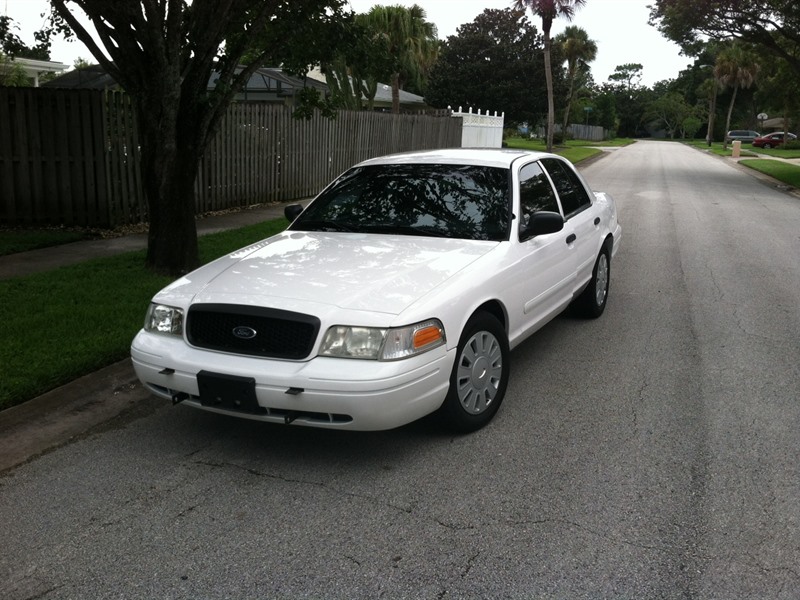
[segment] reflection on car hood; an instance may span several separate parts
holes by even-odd
[[[497,246],[498,242],[449,239],[427,237],[346,233],[291,232],[287,231],[207,265],[177,281],[160,293],[156,300],[166,303],[178,298],[183,305],[193,296],[192,302],[249,303],[288,308],[292,301],[335,306],[340,308],[398,314],[418,299]]]

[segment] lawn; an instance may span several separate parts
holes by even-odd
[[[0,256],[6,255],[84,240],[93,237],[85,232],[78,230],[50,229],[2,229],[0,233]]]
[[[741,156],[749,156],[756,157],[759,155],[764,155],[779,158],[789,159],[800,158],[800,149],[796,148],[786,149],[771,149],[755,148],[750,144],[741,144]],[[723,149],[723,142],[713,142],[710,148],[705,140],[682,140],[685,144],[701,149],[709,151],[720,156],[732,156],[732,146],[730,143],[727,149]]]
[[[790,186],[800,188],[800,165],[795,165],[768,158],[761,158],[761,156],[768,156],[787,159],[800,158],[800,149],[766,149],[754,148],[748,144],[742,144],[741,156],[745,160],[740,160],[739,164],[753,169],[770,176]],[[709,148],[705,141],[696,140],[683,143],[714,153],[720,156],[731,156],[732,152],[730,147],[725,151],[721,142],[716,142]]]
[[[0,409],[10,407],[128,356],[130,341],[142,325],[146,308],[152,296],[171,279],[156,275],[144,268],[144,250],[90,261],[37,274],[0,281],[0,304],[8,316],[0,321]],[[287,221],[280,219],[248,227],[199,237],[201,261],[205,263],[285,229]]]
[[[554,147],[554,153],[558,154],[576,164],[603,152],[597,148],[600,146],[623,146],[634,142],[630,139],[616,139],[599,142],[593,142],[581,140],[569,140],[565,144]],[[542,152],[546,151],[546,144],[542,139],[506,138],[505,142],[507,147]]]
[[[730,144],[726,150],[721,142],[713,142],[710,147],[705,140],[679,140],[683,143],[711,153],[719,156],[728,157],[732,155],[732,148]],[[755,157],[751,144],[743,144],[741,148],[741,156],[751,156]]]
[[[740,161],[739,164],[758,171],[774,178],[788,185],[796,188],[800,188],[800,166],[769,159],[749,159]]]

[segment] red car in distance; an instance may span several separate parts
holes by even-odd
[[[759,137],[753,140],[752,145],[755,147],[768,149],[780,146],[784,143],[784,133],[780,132],[773,133]],[[787,136],[788,141],[793,141],[797,139],[796,135],[789,133]]]

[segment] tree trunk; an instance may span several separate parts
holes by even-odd
[[[158,170],[163,181],[158,181],[159,173],[143,173],[144,181],[150,179],[154,184],[146,185],[150,217],[146,261],[146,266],[154,271],[175,277],[185,274],[199,266],[199,257],[195,217],[194,188],[197,171],[196,156],[192,155],[187,161],[178,156],[167,160],[170,167]]]
[[[738,86],[734,86],[733,93],[730,105],[728,110],[725,130],[724,134],[723,147],[724,150],[727,150],[727,133],[730,128],[730,123],[735,102],[738,90]]]
[[[175,102],[163,102],[163,92],[141,99],[137,104],[137,114],[141,136],[142,176],[149,215],[149,227],[146,266],[156,272],[175,277],[182,275],[199,266],[199,258],[195,217],[195,205],[194,186],[199,166],[199,141],[203,135],[199,116],[184,107],[181,119],[178,118],[179,86],[172,91],[176,97]]]
[[[400,114],[399,86],[399,81],[400,75],[397,71],[391,75],[392,106],[392,114]]]
[[[569,119],[571,110],[571,104],[574,91],[574,84],[576,76],[576,72],[574,71],[570,73],[570,78],[568,91],[562,126],[562,134],[566,140],[566,134],[569,123]]]
[[[709,147],[712,145],[714,134],[714,128],[716,112],[717,90],[716,83],[714,86],[714,93],[710,101],[710,106],[708,128],[706,139]]]
[[[544,38],[544,50],[545,72],[548,103],[548,113],[546,139],[546,148],[547,152],[553,152],[553,139],[555,115],[554,102],[554,95],[551,64],[551,41],[549,31],[545,31]]]

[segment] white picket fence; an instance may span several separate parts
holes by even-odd
[[[459,117],[463,118],[461,147],[480,148],[501,148],[503,139],[504,113],[498,116],[496,110],[492,116],[487,110],[483,115],[479,108],[476,114],[470,106],[469,112],[463,112],[461,107],[456,111],[452,111],[451,107],[447,107],[451,110],[451,117]]]

